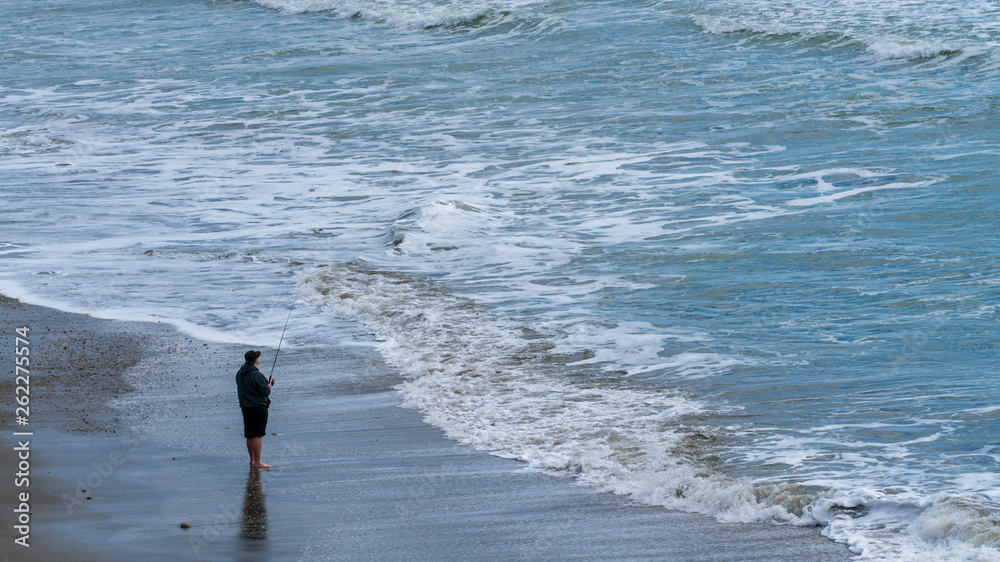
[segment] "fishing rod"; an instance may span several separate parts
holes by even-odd
[[[283,337],[293,309],[295,305],[294,299],[289,310],[288,316],[286,317],[286,321],[284,325],[276,352],[273,364],[272,365],[272,369],[269,375],[269,381],[273,383],[273,374],[276,364],[277,359],[280,352],[281,345],[283,341]]]

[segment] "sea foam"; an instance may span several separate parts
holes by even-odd
[[[355,17],[370,21],[401,27],[423,28],[454,25],[474,21],[485,16],[496,13],[496,8],[488,2],[467,1],[463,2],[432,2],[417,0],[379,0],[366,2],[354,0],[253,0],[259,5],[289,13],[330,12],[342,18],[350,18]]]
[[[421,410],[427,422],[442,428],[449,437],[505,457],[518,458],[539,469],[576,477],[581,483],[632,496],[647,503],[712,514],[724,520],[771,520],[805,523],[802,507],[810,503],[812,494],[784,485],[757,486],[735,480],[700,466],[701,449],[693,444],[712,439],[681,421],[706,407],[690,397],[663,389],[656,391],[596,378],[577,361],[576,375],[552,367],[573,362],[574,356],[560,354],[553,342],[559,337],[504,318],[487,308],[451,294],[431,281],[398,273],[382,273],[356,264],[321,266],[302,275],[299,296],[330,314],[362,322],[381,341],[379,348],[386,359],[410,378],[401,387],[407,405]],[[698,360],[710,366],[718,359],[686,357],[676,361],[682,371]]]
[[[757,0],[748,2],[728,2],[712,3],[710,7],[666,4],[664,8],[688,15],[695,24],[709,34],[744,34],[770,42],[785,42],[792,48],[861,49],[877,62],[916,61],[923,59],[962,59],[986,53],[996,53],[1000,32],[994,24],[990,8],[979,3],[945,3],[926,4],[916,7],[912,4],[897,4],[864,0],[841,0],[834,2],[795,2],[779,0]]]

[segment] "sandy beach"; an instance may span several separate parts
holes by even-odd
[[[522,464],[459,445],[422,421],[419,412],[399,407],[398,376],[358,334],[352,345],[352,326],[343,326],[343,344],[334,348],[281,350],[263,458],[275,468],[263,471],[249,470],[233,379],[247,346],[198,341],[162,324],[108,321],[31,305],[0,297],[0,313],[6,341],[12,342],[16,327],[30,327],[31,411],[27,426],[14,424],[13,345],[3,345],[4,452],[0,457],[5,483],[0,489],[7,512],[0,553],[11,560],[607,560],[850,560],[847,549],[820,536],[819,529],[759,524],[723,524],[706,517],[635,505],[627,499],[578,486],[571,480],[525,470]],[[12,508],[23,491],[30,491],[30,548],[17,545]],[[17,472],[17,431],[30,431],[30,487],[18,489],[10,476]],[[268,372],[275,350],[265,348],[261,363]]]

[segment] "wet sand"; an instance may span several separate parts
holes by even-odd
[[[18,326],[29,326],[31,355],[31,415],[27,427],[14,424],[13,345],[4,345],[0,357],[8,373],[0,385],[5,405],[0,417],[5,425],[0,470],[6,475],[0,488],[8,519],[0,535],[0,555],[15,560],[593,560],[816,561],[852,559],[847,549],[820,536],[819,529],[759,524],[721,524],[707,517],[636,505],[626,498],[595,492],[572,481],[525,470],[521,463],[492,456],[445,439],[440,431],[423,423],[418,412],[399,407],[398,377],[348,324],[333,339],[342,342],[333,348],[281,350],[263,458],[275,468],[262,471],[250,470],[233,380],[247,346],[201,342],[162,324],[108,321],[29,305],[0,296],[0,320],[9,342]],[[12,508],[15,504],[16,440],[13,431],[30,431],[30,549],[15,545]],[[274,358],[274,349],[261,348],[265,374]]]

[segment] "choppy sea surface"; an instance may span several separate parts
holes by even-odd
[[[200,337],[274,346],[292,302],[296,302],[284,345],[333,345],[332,316],[353,321],[406,376],[404,400],[455,440],[649,504],[712,515],[721,520],[816,525],[869,560],[1000,560],[1000,412],[997,333],[1000,298],[1000,5],[987,1],[761,0],[480,0],[6,1],[0,11],[0,291],[25,300],[105,317],[169,321]]]

